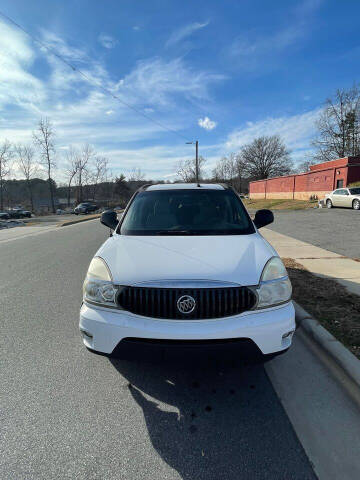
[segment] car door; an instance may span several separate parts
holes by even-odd
[[[343,189],[344,192],[343,197],[343,205],[344,207],[351,208],[352,206],[352,197],[348,189]]]
[[[331,198],[331,199],[333,206],[341,206],[341,202],[342,198],[341,197],[340,190],[335,190],[332,195]]]
[[[337,189],[338,195],[338,201],[337,206],[341,207],[345,207],[346,205],[346,198],[347,200],[346,192],[347,194],[346,189],[339,189],[338,191]]]

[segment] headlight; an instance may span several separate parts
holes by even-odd
[[[288,302],[291,298],[292,290],[291,283],[288,277],[287,272],[283,263],[279,257],[273,257],[268,261],[263,270],[260,283],[256,290],[258,297],[258,302],[256,308],[260,309],[262,308],[266,308]]]
[[[116,301],[117,287],[112,282],[112,278],[109,270],[104,260],[99,257],[95,257],[91,262],[83,286],[83,299],[88,302],[104,306],[112,307],[116,307]]]

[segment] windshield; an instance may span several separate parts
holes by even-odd
[[[255,232],[253,225],[242,203],[233,191],[229,190],[173,190],[141,192],[136,196],[124,218],[119,232],[123,235],[206,235],[249,234]]]
[[[349,190],[351,195],[360,195],[360,187],[356,187],[358,188],[350,188]]]

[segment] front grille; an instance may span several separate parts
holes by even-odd
[[[220,318],[235,315],[251,309],[256,304],[256,296],[253,291],[246,287],[212,288],[160,288],[138,287],[121,287],[117,300],[118,305],[125,310],[143,316],[155,318],[187,320]],[[195,307],[191,313],[181,313],[178,308],[177,303],[179,299],[184,296],[191,296],[195,301]]]

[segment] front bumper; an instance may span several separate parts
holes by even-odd
[[[292,340],[292,334],[285,336],[295,330],[295,313],[292,301],[284,305],[262,310],[245,312],[239,315],[218,319],[185,321],[156,319],[140,316],[124,311],[90,306],[84,303],[81,308],[79,327],[83,337],[84,344],[89,348],[98,352],[111,354],[120,342],[125,339],[190,340],[249,339],[254,342],[263,354],[268,354],[280,352],[289,348]]]

